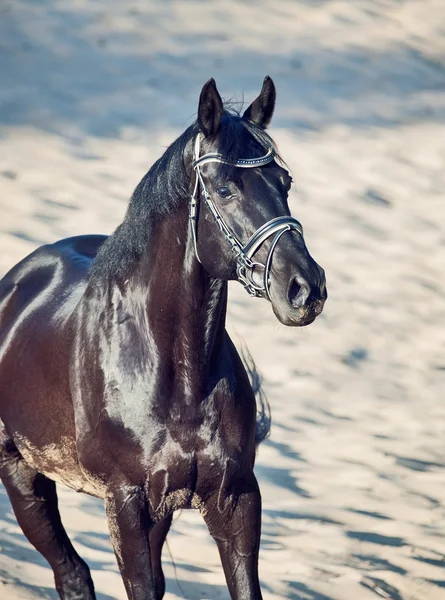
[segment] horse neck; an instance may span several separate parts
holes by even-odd
[[[206,272],[196,257],[189,223],[187,202],[182,202],[173,212],[157,220],[152,227],[149,242],[126,287],[128,292],[134,295],[137,303],[143,298],[145,318],[155,345],[164,363],[170,363],[170,371],[185,393],[196,398],[202,397],[209,382],[215,376],[224,339],[227,298],[227,282],[213,278]]]

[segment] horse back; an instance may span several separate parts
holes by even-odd
[[[68,379],[71,342],[69,318],[83,294],[87,281],[88,270],[106,236],[80,236],[62,240],[54,244],[42,246],[15,266],[0,282],[0,430],[3,421],[4,435],[12,439],[22,453],[39,471],[57,475],[58,470],[72,462],[72,472],[78,468],[75,451],[74,416]],[[63,448],[64,456],[60,455],[59,448]]]
[[[4,339],[12,331],[16,332],[20,320],[26,316],[35,315],[40,311],[49,317],[51,310],[56,311],[66,304],[66,311],[75,301],[83,291],[89,267],[99,248],[105,240],[107,236],[92,235],[74,237],[61,240],[53,244],[42,246],[20,262],[8,272],[0,282],[0,349]],[[27,320],[27,327],[31,323]]]

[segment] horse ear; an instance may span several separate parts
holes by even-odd
[[[266,76],[263,83],[262,89],[259,95],[246,110],[243,115],[243,119],[247,120],[265,129],[269,124],[272,118],[275,106],[276,94],[275,86],[272,79],[268,76]]]
[[[198,123],[201,130],[206,137],[215,135],[219,128],[222,116],[224,112],[223,103],[216,86],[215,80],[211,77],[203,87],[200,95],[198,111]]]

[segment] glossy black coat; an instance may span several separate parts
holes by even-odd
[[[31,543],[46,557],[54,571],[57,590],[63,600],[94,599],[94,589],[87,566],[76,553],[63,529],[57,508],[55,481],[104,499],[112,542],[130,600],[158,600],[165,595],[160,553],[175,509],[199,508],[218,547],[232,599],[261,599],[257,568],[261,517],[261,498],[253,470],[256,444],[256,402],[246,370],[226,331],[227,280],[235,277],[235,258],[205,206],[201,206],[198,229],[198,248],[203,264],[197,261],[189,226],[188,201],[193,184],[192,147],[196,133],[204,133],[203,151],[219,151],[230,158],[260,156],[271,141],[264,130],[272,115],[276,89],[267,77],[260,95],[242,117],[226,112],[212,79],[202,89],[197,120],[149,171],[133,194],[125,220],[112,236],[80,236],[39,248],[10,271],[0,283],[0,475],[8,493],[18,521]],[[216,197],[221,186],[230,188],[230,198],[222,200],[220,208],[235,233],[244,241],[268,219],[288,213],[287,196],[291,178],[275,161],[266,167],[244,170],[208,165],[202,169],[209,191]],[[272,306],[280,321],[290,325],[307,325],[321,312],[326,295],[324,273],[310,257],[301,237],[290,233],[281,239],[272,263]],[[267,253],[268,242],[259,252],[259,258]]]

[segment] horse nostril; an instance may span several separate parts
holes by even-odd
[[[309,295],[310,290],[307,284],[302,280],[296,277],[292,280],[289,290],[289,301],[293,308],[301,308],[305,303]]]
[[[289,300],[292,305],[294,305],[300,291],[301,287],[297,282],[295,279],[294,279],[290,286],[289,293]]]

